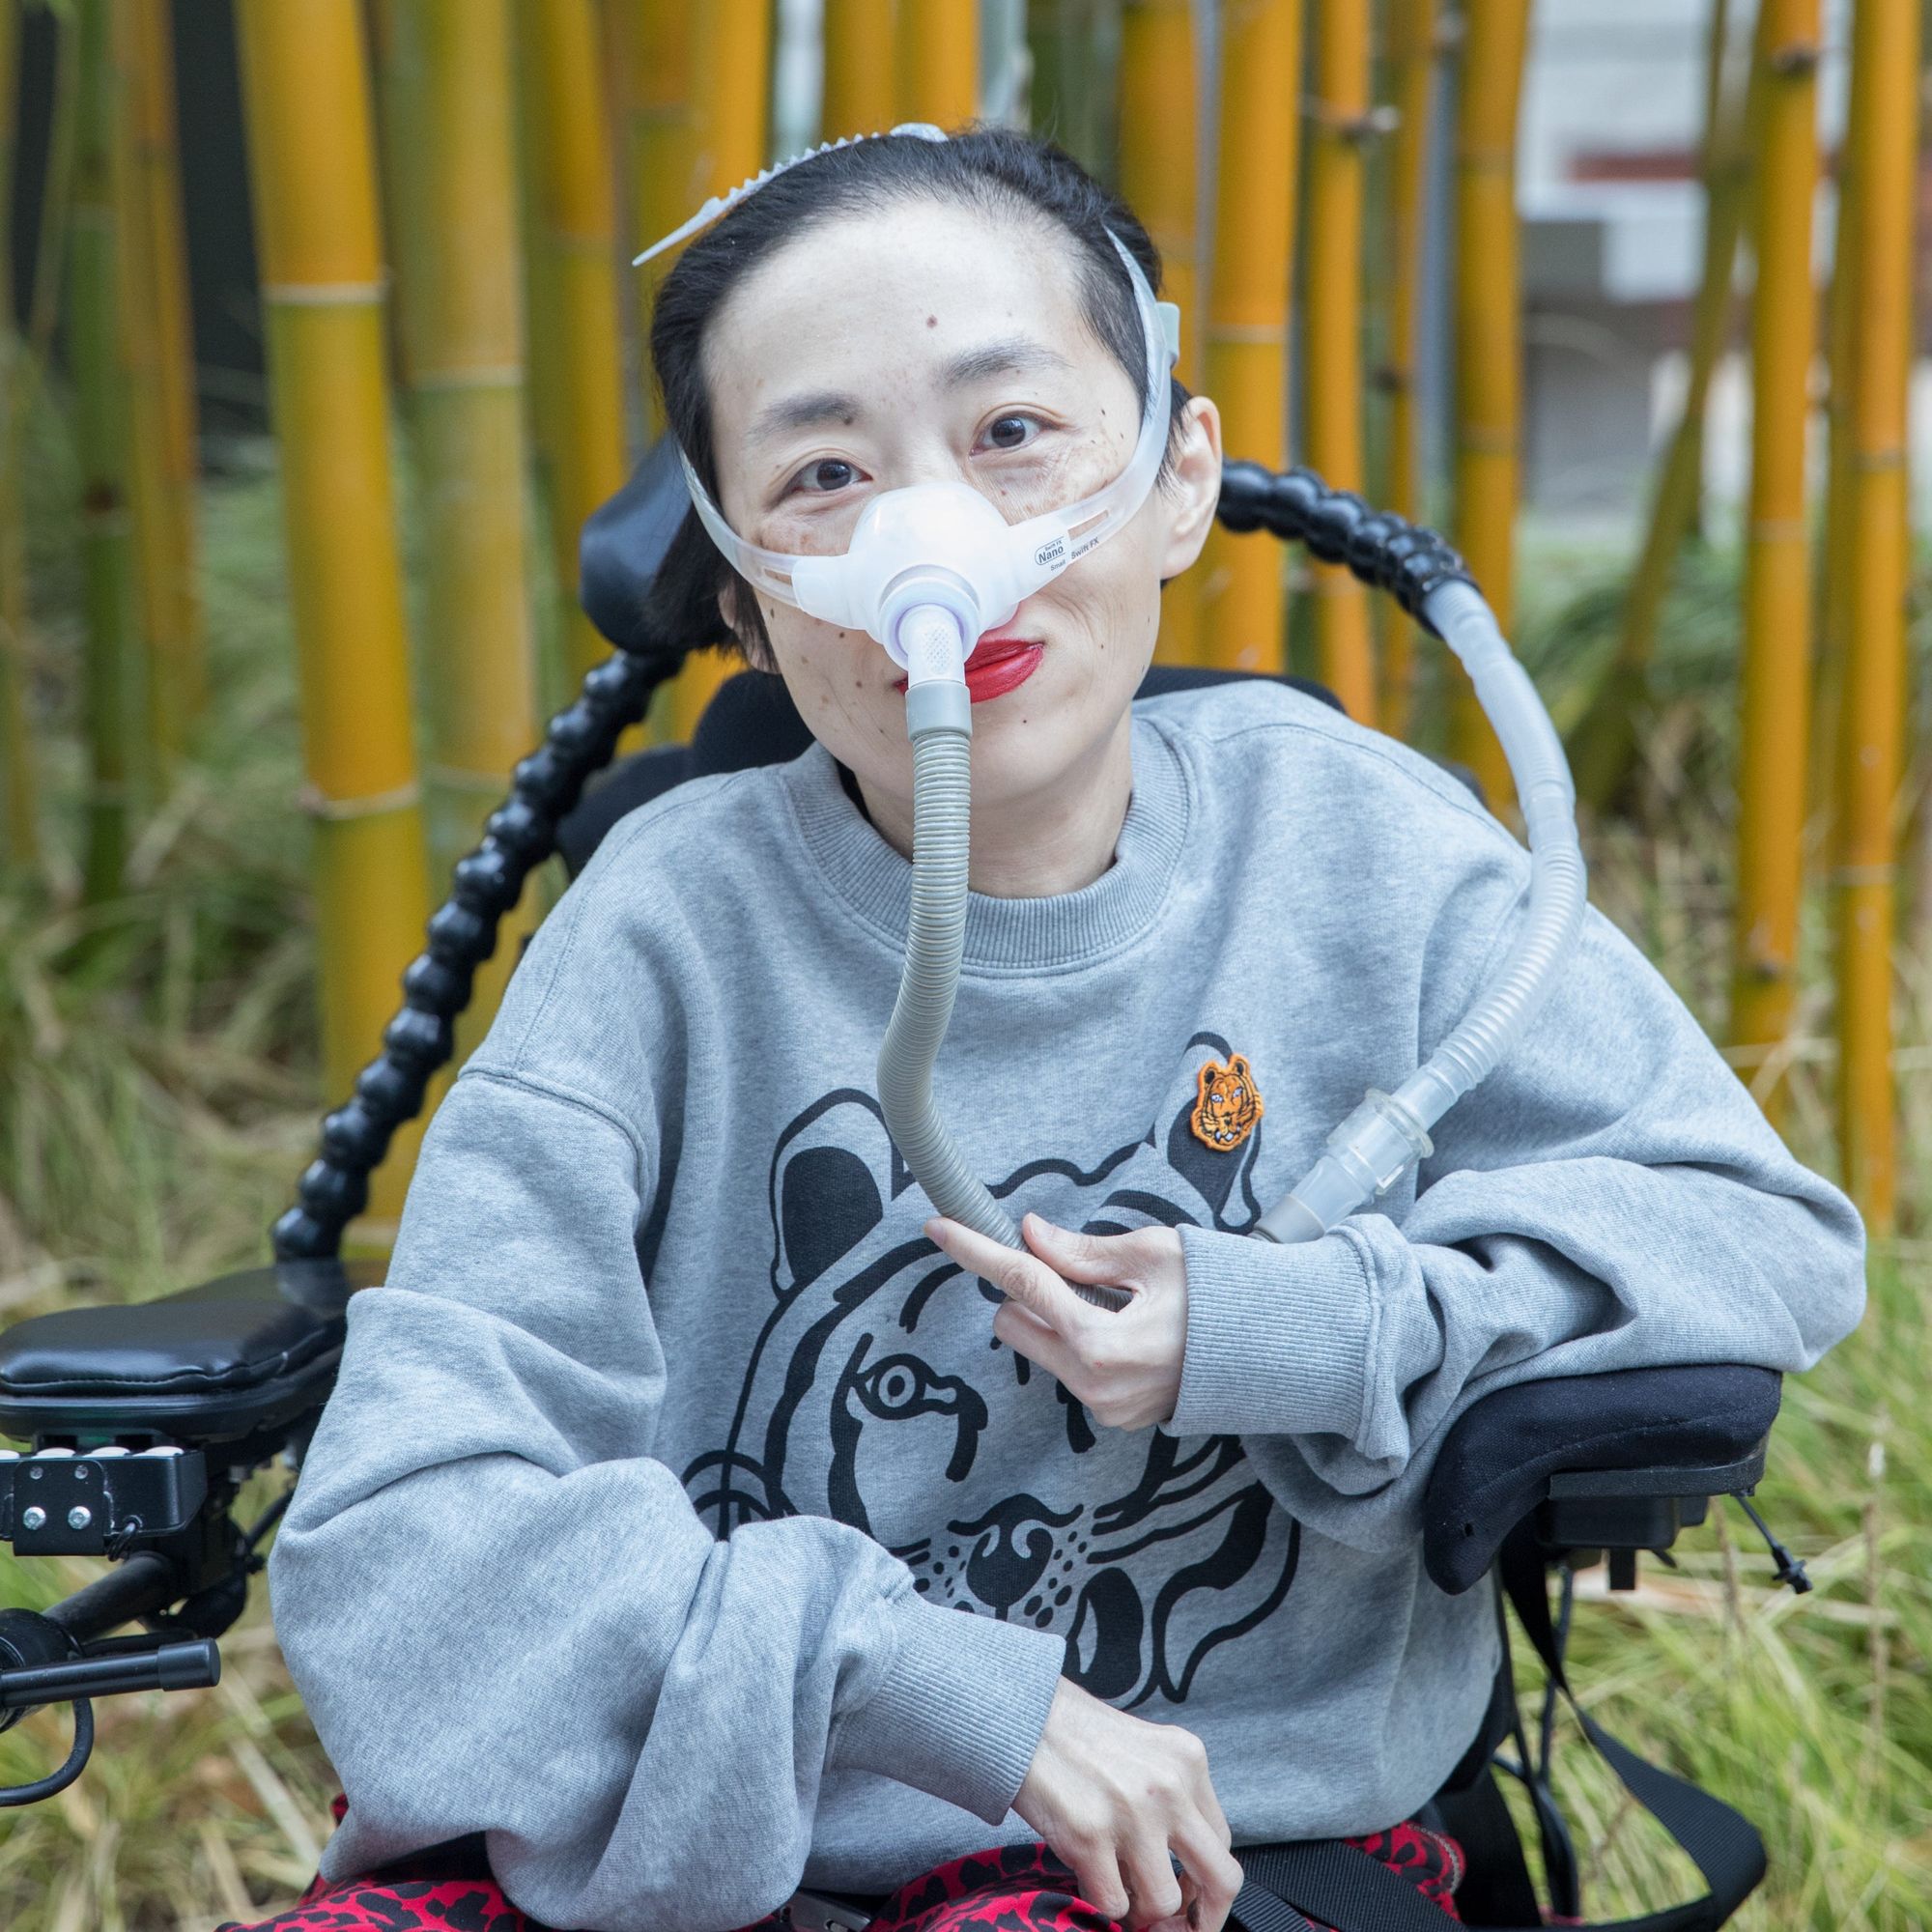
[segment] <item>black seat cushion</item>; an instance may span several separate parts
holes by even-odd
[[[1643,1368],[1523,1382],[1490,1395],[1470,1406],[1447,1433],[1424,1497],[1424,1555],[1429,1576],[1446,1592],[1461,1593],[1485,1575],[1505,1536],[1548,1495],[1550,1476],[1562,1470],[1656,1470],[1662,1492],[1673,1492],[1669,1470],[1728,1464],[1748,1457],[1766,1437],[1779,1406],[1781,1378],[1774,1370],[1720,1364]]]
[[[725,680],[708,703],[690,744],[653,747],[614,766],[559,825],[559,847],[572,876],[580,872],[607,832],[625,814],[689,779],[791,761],[812,742],[781,678],[748,668]],[[1152,665],[1136,693],[1141,697],[1273,674],[1194,667]],[[1340,702],[1326,688],[1311,680],[1286,674],[1277,679],[1339,710]]]
[[[233,1434],[282,1418],[331,1381],[344,1340],[348,1295],[383,1277],[380,1263],[295,1262],[239,1272],[152,1301],[62,1310],[19,1322],[0,1335],[0,1432],[28,1439],[67,1434],[150,1430],[185,1438]]]

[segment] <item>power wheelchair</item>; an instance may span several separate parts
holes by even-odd
[[[74,1743],[65,1762],[41,1779],[0,1791],[0,1805],[49,1798],[79,1776],[93,1745],[92,1698],[123,1691],[208,1687],[219,1679],[218,1638],[238,1618],[287,1492],[251,1525],[234,1519],[242,1483],[279,1459],[294,1477],[334,1380],[350,1294],[382,1279],[381,1264],[340,1260],[343,1231],[367,1203],[367,1178],[453,1049],[453,1023],[530,870],[557,851],[574,873],[619,815],[686,779],[794,757],[809,738],[779,679],[748,670],[721,686],[689,744],[651,748],[586,789],[686,652],[650,629],[647,590],[688,502],[667,441],[583,530],[580,597],[613,650],[515,771],[512,787],[427,926],[427,948],[403,974],[404,1002],[347,1102],[323,1120],[320,1151],[272,1233],[274,1262],[138,1305],[71,1309],[26,1320],[0,1334],[0,1434],[31,1446],[0,1452],[0,1531],[19,1556],[83,1554],[110,1559],[104,1574],[45,1612],[0,1608],[0,1730],[36,1706],[71,1702]],[[1427,1492],[1423,1536],[1427,1572],[1446,1593],[1481,1586],[1515,1606],[1547,1675],[1539,1750],[1524,1736],[1506,1644],[1485,1724],[1422,1817],[1458,1836],[1470,1856],[1457,1906],[1471,1926],[1530,1927],[1547,1922],[1497,1773],[1521,1781],[1535,1816],[1550,1920],[1581,1922],[1577,1862],[1549,1784],[1549,1740],[1577,1571],[1606,1560],[1611,1589],[1634,1588],[1639,1551],[1666,1554],[1680,1527],[1704,1520],[1712,1497],[1736,1496],[1768,1543],[1781,1583],[1810,1585],[1747,1500],[1762,1473],[1780,1378],[1751,1366],[1637,1369],[1520,1384],[1473,1405],[1445,1435]],[[1312,476],[1229,462],[1218,515],[1231,530],[1265,530],[1394,593],[1412,615],[1429,590],[1463,567],[1447,546]],[[1264,1848],[1243,1858],[1250,1881],[1235,1910],[1249,1932],[1306,1932],[1305,1914],[1349,1932],[1436,1932],[1440,1916],[1384,1866],[1333,1843]],[[1710,1888],[1703,1897],[1621,1923],[1618,1932],[1698,1932],[1723,1923],[1764,1874],[1766,1855],[1755,1828],[1712,1796],[1637,1757],[1577,1711],[1587,1737],[1690,1854]],[[790,1914],[801,1932],[864,1928],[867,1901],[799,1893]],[[1155,666],[1143,695],[1247,673]]]

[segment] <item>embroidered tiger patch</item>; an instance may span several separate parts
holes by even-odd
[[[1196,1103],[1190,1118],[1191,1132],[1205,1145],[1218,1151],[1231,1151],[1245,1142],[1265,1110],[1245,1055],[1232,1054],[1225,1064],[1209,1058],[1198,1069]]]

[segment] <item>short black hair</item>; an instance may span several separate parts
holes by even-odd
[[[977,126],[943,142],[912,134],[874,137],[820,152],[774,178],[691,243],[657,292],[649,346],[667,427],[715,497],[718,490],[710,398],[701,363],[705,334],[724,301],[747,273],[815,224],[898,201],[921,199],[1045,220],[1076,242],[1082,312],[1096,337],[1129,376],[1139,409],[1147,408],[1147,350],[1134,286],[1109,236],[1118,236],[1156,291],[1162,274],[1158,251],[1133,212],[1059,147],[1009,128]],[[716,549],[693,511],[687,513],[654,581],[647,615],[653,632],[668,644],[738,644],[756,668],[776,669],[755,597]],[[734,635],[720,607],[721,592],[735,580],[743,640]],[[1187,390],[1173,382],[1167,468]]]

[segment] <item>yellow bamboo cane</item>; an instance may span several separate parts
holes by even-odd
[[[1643,542],[1627,588],[1615,659],[1589,709],[1573,734],[1569,749],[1579,796],[1600,809],[1609,803],[1632,771],[1645,711],[1649,668],[1673,565],[1696,516],[1701,490],[1703,429],[1713,374],[1732,331],[1737,251],[1744,228],[1761,97],[1754,78],[1763,65],[1754,58],[1743,87],[1726,101],[1715,71],[1706,98],[1717,100],[1717,121],[1707,128],[1704,147],[1706,208],[1699,286],[1693,308],[1686,395],[1653,493]],[[1725,9],[1720,0],[1714,10],[1710,60],[1714,69],[1720,65]]]
[[[1468,0],[1456,158],[1457,249],[1455,309],[1456,469],[1456,539],[1506,633],[1514,615],[1514,529],[1518,499],[1521,392],[1519,244],[1515,193],[1516,133],[1530,0]],[[1476,773],[1493,808],[1500,810],[1513,795],[1507,765],[1465,675],[1454,672],[1450,739],[1452,753]]]
[[[197,564],[197,414],[194,355],[177,138],[170,0],[119,0],[131,68],[130,113],[133,163],[130,256],[139,273],[139,299],[129,310],[142,368],[137,411],[152,418],[157,442],[156,532],[142,543],[156,560],[144,592],[150,645],[157,675],[155,694],[156,735],[166,755],[178,756],[206,704],[206,684]]]
[[[1361,238],[1364,211],[1364,144],[1370,132],[1370,0],[1316,0],[1305,278],[1304,450],[1308,463],[1333,487],[1359,492],[1364,481],[1361,379]],[[1353,719],[1375,723],[1375,686],[1367,590],[1345,566],[1314,565],[1310,574],[1319,672]]]
[[[158,795],[171,784],[184,746],[185,730],[180,572],[175,505],[168,487],[166,379],[160,363],[160,332],[153,321],[160,296],[160,271],[145,201],[141,149],[144,135],[135,0],[110,0],[108,20],[117,107],[111,168],[118,353],[126,374],[127,445],[123,456],[134,563],[138,636],[143,662],[145,769]]]
[[[695,86],[700,102],[699,152],[705,174],[703,194],[721,193],[758,171],[765,163],[772,25],[768,0],[714,0],[694,21]],[[669,689],[668,724],[671,737],[688,741],[712,695],[723,681],[742,667],[734,654],[707,650],[689,659]],[[667,225],[673,225],[691,212],[689,205]]]
[[[0,867],[30,867],[38,863],[39,849],[33,761],[26,711],[28,659],[24,533],[18,482],[25,384],[24,347],[15,328],[11,301],[0,303]],[[0,6],[0,263],[13,263],[12,202],[17,131],[19,10]]]
[[[146,677],[139,645],[137,569],[129,506],[130,384],[123,355],[120,221],[127,160],[125,73],[118,57],[113,0],[81,0],[75,10],[78,95],[71,235],[68,249],[69,352],[75,396],[75,440],[81,474],[81,526],[86,637],[84,700],[90,761],[84,892],[90,904],[113,897],[122,883],[135,794],[148,775],[139,726],[146,714]]]
[[[698,89],[697,49],[699,14],[680,0],[617,0],[634,8],[630,31],[629,143],[636,242],[639,251],[681,224],[710,191],[711,172],[704,149],[705,101]],[[648,297],[675,259],[674,254],[659,258],[643,270],[644,324],[648,326]],[[663,427],[655,395],[646,382],[647,427],[653,436]]]
[[[420,490],[426,587],[426,685],[429,851],[439,877],[474,844],[510,766],[531,746],[537,728],[526,559],[524,364],[513,138],[509,0],[393,0],[389,77],[414,185],[400,198],[404,221],[397,242],[403,359]],[[525,933],[535,923],[534,890],[505,921],[496,952],[478,974],[461,1036],[472,1040],[491,1019]]]
[[[355,0],[238,0],[242,78],[275,426],[281,446],[291,600],[298,656],[304,757],[316,825],[315,856],[325,1079],[331,1095],[346,1093],[396,1004],[399,973],[418,949],[428,909],[428,883],[413,748],[401,574],[395,533],[384,334],[384,286],[360,12]],[[385,1219],[398,1211],[416,1135],[406,1129],[374,1182],[371,1212]]]
[[[1836,904],[1840,1146],[1847,1186],[1875,1232],[1891,1230],[1896,1193],[1895,1109],[1891,1069],[1892,939],[1895,927],[1895,817],[1901,775],[1906,692],[1905,602],[1909,574],[1907,439],[1921,23],[1917,0],[1860,0],[1856,14],[1850,139],[1858,149],[1853,177],[1859,197],[1851,465],[1853,481],[1837,838]]]
[[[1280,468],[1285,459],[1287,354],[1301,81],[1302,0],[1227,0],[1222,21],[1215,232],[1209,285],[1205,389],[1221,407],[1228,455]],[[1216,525],[1204,554],[1200,598],[1204,656],[1214,666],[1276,671],[1284,665],[1282,548],[1262,536],[1232,536]]]
[[[1758,275],[1752,299],[1753,429],[1745,591],[1737,899],[1731,1033],[1737,1045],[1767,1055],[1789,1032],[1795,992],[1795,954],[1801,880],[1810,623],[1804,463],[1814,329],[1810,219],[1819,165],[1815,114],[1818,0],[1763,0],[1763,117],[1753,238]],[[1759,1082],[1761,1099],[1776,1116],[1783,1084],[1774,1077]]]
[[[551,374],[534,419],[571,673],[578,679],[608,651],[576,602],[579,538],[587,516],[622,485],[624,470],[624,416],[615,270],[616,226],[610,135],[598,84],[596,22],[589,0],[522,0],[519,20],[528,126],[535,261],[548,289],[531,321],[545,331],[540,357]]]
[[[823,19],[824,81],[819,139],[830,140],[883,131],[900,119],[894,106],[896,80],[895,0],[825,0]]]
[[[1391,0],[1387,25],[1388,54],[1396,120],[1388,150],[1386,249],[1388,325],[1380,379],[1388,399],[1388,505],[1395,514],[1413,521],[1422,515],[1419,480],[1419,428],[1416,394],[1420,297],[1425,271],[1424,226],[1437,48],[1435,0]],[[1406,616],[1385,601],[1381,605],[1379,722],[1392,736],[1408,734],[1413,697],[1415,629]]]
[[[979,75],[979,8],[976,0],[905,0],[899,10],[895,47],[899,120],[925,122],[952,130],[970,123],[978,112]]]
[[[1176,373],[1184,385],[1197,385],[1203,318],[1199,312],[1198,143],[1195,34],[1191,0],[1128,0],[1122,12],[1119,78],[1121,143],[1119,187],[1147,228],[1162,258],[1164,292],[1181,313],[1181,357]],[[1157,658],[1164,663],[1198,663],[1200,650],[1199,572],[1194,570],[1168,583],[1163,592]]]
[[[712,190],[703,135],[706,102],[698,85],[698,14],[682,0],[611,0],[628,13],[629,80],[628,140],[636,253],[678,227]],[[658,687],[645,724],[646,734],[661,743],[679,736],[678,679]],[[639,335],[647,341],[652,295],[678,255],[674,249],[638,271]],[[655,438],[663,429],[662,412],[645,356],[643,391],[647,434]]]
[[[1858,259],[1863,197],[1857,178],[1863,145],[1850,121],[1839,149],[1833,185],[1836,215],[1826,314],[1827,423],[1826,504],[1821,554],[1815,561],[1817,635],[1813,652],[1806,796],[1807,817],[1822,820],[1828,851],[1835,838],[1834,816],[1840,770],[1845,662],[1852,612],[1853,527],[1859,486],[1854,460],[1856,366],[1860,330],[1856,309],[1861,278]]]

